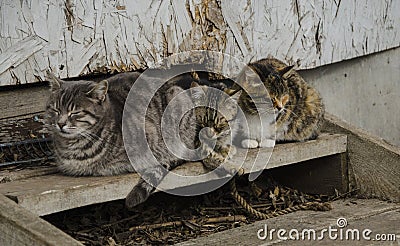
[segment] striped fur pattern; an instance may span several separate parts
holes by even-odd
[[[172,153],[166,145],[162,137],[168,137],[169,131],[163,132],[168,136],[163,136],[161,130],[161,125],[162,117],[166,118],[167,127],[171,125],[176,126],[176,124],[169,121],[176,119],[172,115],[183,116],[179,123],[179,140],[189,149],[196,149],[198,143],[197,139],[198,131],[198,127],[195,122],[194,111],[185,112],[183,107],[174,107],[170,115],[163,115],[169,102],[174,98],[176,105],[189,105],[193,102],[188,94],[181,94],[185,90],[178,86],[167,84],[161,88],[153,97],[147,109],[145,123],[145,130],[147,141],[132,142],[132,146],[127,146],[128,151],[132,147],[139,153],[145,153],[148,145],[154,157],[162,166],[149,164],[149,157],[146,155],[140,155],[135,157],[135,161],[140,172],[142,178],[139,182],[126,197],[126,207],[132,208],[139,204],[144,202],[149,197],[167,174],[166,170],[171,170],[185,162],[185,161]],[[133,132],[138,132],[142,130],[143,125],[138,120],[136,116],[141,110],[138,105],[145,105],[144,101],[146,93],[143,95],[138,95],[130,110],[131,120],[127,122],[127,127]],[[178,144],[173,146],[175,153],[188,156],[186,149],[180,147],[176,148]],[[152,91],[151,83],[146,83],[144,91]],[[149,82],[157,78],[148,78]],[[176,97],[179,93],[180,97]]]
[[[185,113],[179,125],[180,131],[180,140],[190,149],[195,149],[200,148],[201,152],[200,155],[205,158],[203,160],[204,165],[209,169],[213,169],[219,166],[222,161],[204,161],[209,160],[217,156],[223,159],[229,158],[235,151],[234,147],[230,145],[233,133],[231,129],[235,129],[234,123],[237,111],[237,102],[239,93],[231,97],[222,97],[220,93],[208,86],[198,84],[193,82],[191,88],[189,99],[179,97],[179,105],[192,104],[187,100],[191,100],[197,107]],[[157,160],[161,163],[167,163],[166,169],[170,170],[184,162],[184,160],[179,159],[164,149],[159,150],[161,141],[158,134],[149,139],[149,146],[154,146],[153,153]],[[134,207],[147,199],[149,195],[153,192],[154,187],[143,181],[136,185],[126,199],[126,204],[128,208]],[[155,112],[147,116],[146,124],[146,132],[152,132],[159,131],[160,127],[159,120],[160,114],[152,110],[153,104],[155,108],[165,107],[156,105],[162,105],[162,100],[158,101],[161,97],[156,94],[149,108],[149,112]],[[159,167],[153,167],[145,172],[144,179],[148,179],[153,183],[159,184],[166,174]],[[180,87],[174,86],[164,92],[161,87],[161,94],[168,97],[164,100],[168,102],[174,97],[183,91]],[[184,109],[178,107],[174,107],[174,114],[180,115]],[[211,142],[215,143],[214,149],[212,146]],[[232,122],[231,127],[228,122]],[[223,112],[224,114],[218,113]]]
[[[193,94],[192,92],[192,97],[198,104],[203,106],[195,108],[196,121],[200,130],[199,135],[199,139],[203,141],[201,145],[204,165],[208,170],[212,170],[231,158],[236,152],[236,148],[232,144],[234,138],[239,130],[239,122],[237,116],[237,110],[238,100],[241,93],[240,91],[229,97],[224,95],[222,91],[206,86],[201,86],[194,82],[192,84]],[[232,170],[233,172],[238,170]]]
[[[242,131],[241,142],[242,147],[248,148],[267,147],[273,147],[275,138],[277,142],[282,142],[303,141],[317,138],[323,121],[324,107],[320,94],[313,88],[307,84],[303,78],[290,66],[275,58],[266,58],[249,64],[249,66],[261,80],[270,95],[260,95],[270,99],[269,112],[259,112],[257,110],[254,103],[247,93],[243,93],[239,99],[239,104],[244,112],[249,124],[249,132]],[[255,92],[251,96],[259,97],[260,90],[253,88],[252,77],[246,73],[240,73],[239,79],[244,80],[244,84],[250,92]],[[264,117],[271,117],[267,120],[272,124],[262,130],[266,132],[260,137],[259,113]]]

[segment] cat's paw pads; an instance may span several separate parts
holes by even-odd
[[[126,207],[129,209],[131,209],[136,206],[146,201],[149,196],[149,194],[144,188],[139,186],[135,186],[126,198],[125,203]]]
[[[244,139],[246,140],[242,140],[241,144],[243,148],[247,148],[249,149],[253,148],[257,148],[258,146],[259,145],[257,140],[249,139]]]
[[[270,139],[266,139],[264,140],[260,143],[260,147],[263,148],[271,148],[275,146],[275,140]]]

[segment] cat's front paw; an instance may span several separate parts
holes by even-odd
[[[228,159],[232,159],[234,155],[235,155],[237,151],[236,152],[236,147],[232,145],[228,145],[224,147],[220,150],[223,157]]]
[[[143,186],[136,185],[131,191],[126,198],[125,203],[125,204],[128,209],[131,209],[136,206],[146,201],[150,195],[145,188],[141,187]]]
[[[275,140],[271,139],[266,139],[261,142],[259,147],[262,148],[271,148],[275,146]]]
[[[243,141],[242,139],[241,146],[244,148],[250,149],[255,148],[257,148],[259,144],[257,140],[251,139],[244,139]]]

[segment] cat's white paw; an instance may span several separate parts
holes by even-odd
[[[257,140],[249,139],[245,139],[243,140],[242,140],[241,144],[243,148],[247,148],[249,149],[253,148],[257,148],[259,144]]]
[[[275,140],[269,139],[265,139],[260,143],[260,147],[263,148],[271,148],[275,146]]]

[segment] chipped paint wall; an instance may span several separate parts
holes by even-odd
[[[400,46],[400,0],[373,1],[367,0],[234,0],[172,0],[168,1],[126,0],[0,0],[0,85],[9,85],[34,82],[44,79],[44,71],[49,68],[56,74],[63,78],[72,77],[95,72],[104,72],[112,70],[123,71],[150,67],[164,57],[177,52],[198,49],[206,49],[228,53],[246,62],[272,55],[291,63],[297,63],[300,68],[311,68]]]

